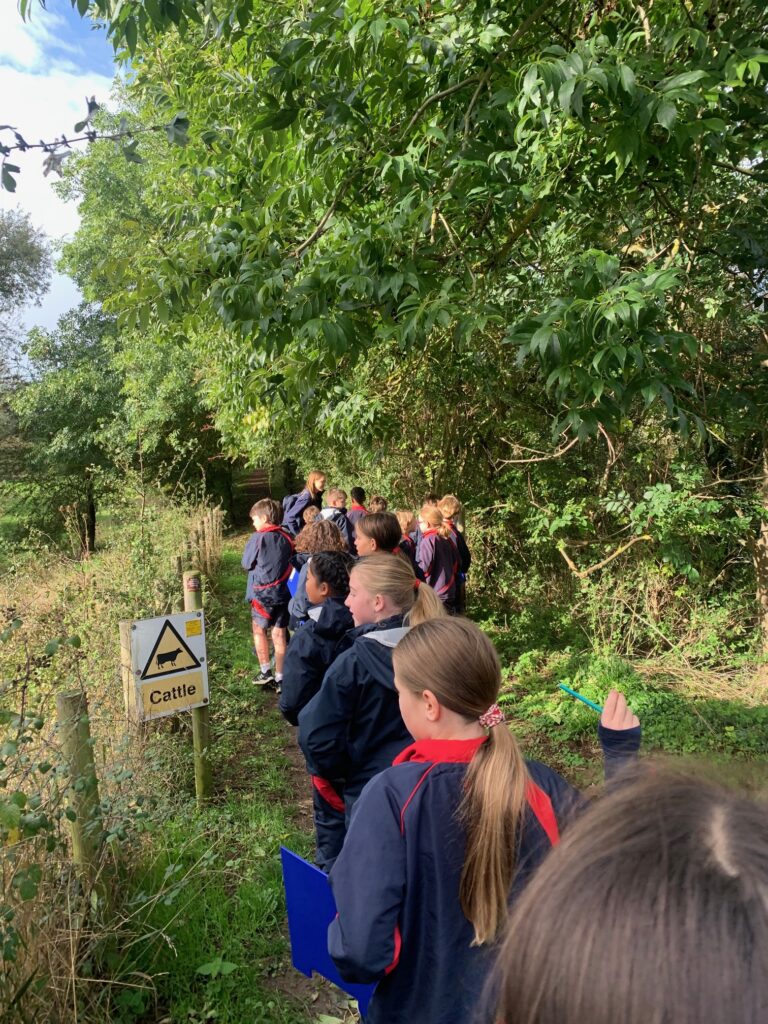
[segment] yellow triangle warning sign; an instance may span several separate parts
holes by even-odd
[[[166,620],[161,628],[140,678],[143,680],[189,670],[200,667],[200,662],[180,635],[170,620]]]

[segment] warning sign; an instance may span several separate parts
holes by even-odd
[[[164,622],[141,676],[143,680],[200,667],[200,663],[190,649],[186,641],[182,639],[169,617]],[[199,619],[194,622],[199,625]]]
[[[202,611],[197,611],[132,622],[131,627],[131,668],[135,685],[134,715],[145,721],[206,705],[209,699],[204,617]]]

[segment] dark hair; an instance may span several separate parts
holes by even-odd
[[[657,769],[599,801],[568,829],[561,844],[550,853],[515,906],[498,962],[499,1010],[494,1019],[521,1024],[644,1024],[663,1021],[675,1024],[749,1024],[766,1019],[768,1004],[768,806],[694,778],[675,775]]]
[[[424,497],[422,501],[422,506],[427,505],[437,505],[439,500],[437,494],[433,492],[428,492]]]
[[[361,487],[353,487],[350,492],[350,496],[352,501],[357,504],[364,505],[366,498],[365,490]]]
[[[327,584],[335,596],[346,597],[349,591],[349,573],[355,562],[354,558],[346,552],[338,551],[320,551],[313,555],[309,564],[309,570],[313,575],[318,584]]]
[[[395,515],[388,512],[374,512],[364,516],[356,523],[356,530],[360,531],[371,540],[375,541],[378,551],[393,552],[398,546],[402,535],[399,523]]]
[[[282,520],[282,507],[280,503],[270,498],[265,498],[258,501],[252,506],[249,514],[252,519],[255,516],[264,516],[267,522],[273,525],[279,525]]]
[[[370,513],[379,512],[383,512],[387,510],[388,504],[387,500],[382,496],[376,495],[371,497],[368,506]]]
[[[338,527],[328,519],[316,518],[314,521],[304,527],[297,536],[295,542],[295,548],[296,552],[313,554],[320,551],[327,551],[332,550],[343,551],[347,549],[346,543]]]

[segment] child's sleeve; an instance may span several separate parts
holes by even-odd
[[[349,765],[347,739],[348,728],[354,717],[357,703],[357,692],[354,654],[350,651],[342,655],[333,663],[325,674],[319,691],[309,702],[299,716],[299,743],[306,759],[309,772],[329,779],[346,778]]]
[[[259,540],[259,534],[253,533],[246,544],[241,562],[242,568],[248,571],[252,570],[255,564],[257,559]]]
[[[637,726],[631,729],[619,730],[609,729],[598,723],[598,736],[603,750],[605,779],[608,783],[625,769],[636,761],[641,742],[641,727]]]
[[[428,581],[431,572],[434,555],[434,542],[432,537],[422,538],[421,542],[417,545],[416,560],[426,579]]]
[[[298,725],[298,715],[319,690],[323,674],[323,663],[318,656],[311,626],[307,625],[296,633],[288,646],[284,660],[282,688],[279,703],[280,712],[291,725]]]
[[[400,831],[400,808],[397,793],[392,791],[385,773],[374,778],[363,791],[355,807],[350,827],[341,852],[329,875],[338,913],[328,930],[328,949],[342,977],[349,982],[372,983],[383,977],[398,964],[401,941],[399,921],[406,885],[405,840]]]

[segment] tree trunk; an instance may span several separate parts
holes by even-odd
[[[84,528],[81,535],[83,542],[83,556],[87,558],[95,550],[96,528],[96,511],[94,487],[92,472],[87,469],[85,475],[85,510],[83,516],[83,522]]]
[[[760,490],[764,511],[764,515],[760,523],[759,532],[754,542],[752,552],[756,576],[756,593],[758,608],[758,621],[760,630],[762,650],[764,654],[768,654],[768,449],[763,453],[762,472],[762,480]]]

